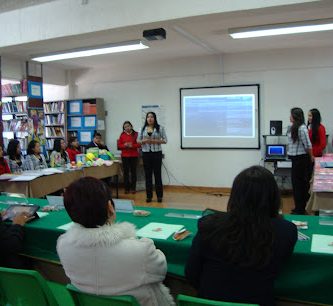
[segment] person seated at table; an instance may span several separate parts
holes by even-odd
[[[28,144],[27,155],[25,165],[26,170],[38,170],[48,168],[44,155],[41,152],[41,150],[39,142],[33,140]]]
[[[66,211],[74,223],[66,232],[57,239],[57,251],[62,265],[72,284],[81,291],[94,294],[110,296],[117,295],[132,295],[139,301],[140,305],[153,306],[175,305],[169,291],[162,283],[166,275],[167,269],[166,259],[163,253],[155,247],[154,242],[150,239],[145,238],[137,239],[134,225],[127,222],[116,223],[116,215],[111,195],[111,191],[105,183],[93,177],[84,177],[74,182],[67,187],[64,196],[64,203]]]
[[[23,227],[27,221],[31,220],[31,218],[25,214],[20,214],[13,218],[12,224],[5,224],[2,220],[2,215],[0,215],[0,243],[1,247],[0,256],[0,266],[4,267],[17,268],[27,268],[26,263],[18,254],[23,250],[24,231]]]
[[[203,298],[231,302],[252,303],[270,306],[274,305],[274,282],[283,266],[291,255],[297,240],[297,230],[295,225],[279,216],[279,210],[281,202],[278,186],[271,172],[260,166],[253,166],[240,172],[234,180],[228,205],[227,213],[216,213],[201,218],[198,222],[198,231],[193,240],[185,270],[185,275],[188,280],[198,291],[198,295]]]
[[[98,147],[100,149],[104,149],[108,151],[109,151],[107,146],[103,143],[101,134],[99,132],[95,131],[93,136],[93,140],[86,146],[86,149]]]
[[[67,163],[71,162],[70,161],[68,154],[66,151],[66,144],[64,140],[65,139],[55,139],[54,142],[53,150],[50,156],[50,166],[53,167],[65,167]]]
[[[3,155],[4,154],[3,150],[3,146],[1,144],[0,147],[0,175],[3,174],[7,173],[11,173],[11,171],[10,170],[7,162]]]
[[[68,154],[69,158],[71,162],[76,162],[76,156],[77,154],[81,154],[79,143],[77,137],[73,136],[72,135],[69,139],[68,144],[66,151]]]
[[[21,149],[19,141],[15,139],[11,139],[8,144],[7,150],[7,154],[8,156],[6,157],[11,173],[17,173],[22,172],[25,168],[25,161],[21,153]]]

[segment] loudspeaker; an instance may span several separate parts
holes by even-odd
[[[282,121],[270,121],[270,135],[282,135]]]

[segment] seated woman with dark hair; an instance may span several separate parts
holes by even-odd
[[[147,238],[137,239],[134,225],[126,222],[115,223],[116,216],[110,190],[104,182],[92,177],[84,177],[72,183],[66,190],[64,196],[64,203],[66,210],[74,224],[67,232],[59,237],[57,244],[57,251],[66,274],[73,285],[82,291],[94,294],[105,295],[131,295],[137,298],[141,305],[154,306],[174,305],[173,300],[167,289],[162,283],[167,271],[167,264],[164,254],[155,248],[153,241]]]
[[[8,144],[7,151],[8,156],[7,157],[8,163],[11,173],[17,173],[22,172],[25,168],[25,161],[22,155],[21,151],[20,142],[16,139],[11,139]]]
[[[71,162],[70,161],[68,153],[66,151],[66,144],[64,140],[65,139],[55,139],[54,142],[53,150],[50,156],[50,167],[65,167],[67,163]]]
[[[41,152],[41,150],[39,142],[33,140],[28,144],[26,160],[25,164],[26,170],[38,170],[48,168],[44,155]]]
[[[288,259],[292,254],[297,238],[297,230],[294,224],[285,220],[278,214],[280,206],[280,194],[272,173],[260,166],[253,166],[241,172],[234,180],[228,206],[228,213],[215,213],[202,218],[198,223],[198,232],[193,241],[185,271],[186,278],[198,291],[200,297],[209,299],[236,302],[253,303],[270,306],[274,305],[274,281]]]

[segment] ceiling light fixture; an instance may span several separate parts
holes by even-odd
[[[130,51],[139,50],[149,48],[149,46],[145,45],[139,40],[130,41],[126,42],[110,44],[98,46],[80,48],[56,52],[43,55],[33,56],[31,59],[35,61],[42,62],[46,62],[62,60],[67,59],[77,58],[114,53]]]
[[[314,20],[298,22],[286,23],[267,25],[239,28],[234,28],[228,30],[230,36],[235,39],[244,38],[262,37],[267,36],[271,36],[291,34],[304,33],[320,31],[324,31],[333,30],[333,19],[323,19],[319,20]]]

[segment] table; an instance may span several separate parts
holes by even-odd
[[[331,289],[333,281],[333,271],[332,267],[333,255],[311,253],[311,240],[307,241],[298,241],[295,248],[294,254],[279,277],[276,283],[276,295],[288,299],[326,304],[333,304],[333,290]],[[59,264],[59,259],[56,252],[56,240],[64,231],[56,228],[71,221],[65,210],[57,212],[51,212],[46,216],[38,220],[33,221],[25,226],[26,237],[25,241],[24,254],[33,257],[54,262]],[[126,221],[134,223],[138,229],[151,222],[158,222],[183,225],[194,234],[197,230],[197,220],[193,219],[187,219],[165,216],[166,213],[173,212],[200,215],[200,211],[189,210],[167,209],[144,207],[143,209],[150,211],[151,215],[147,217],[136,217],[131,214],[121,213],[117,213],[117,222]],[[175,241],[170,238],[166,240],[154,240],[156,247],[163,251],[166,256],[168,263],[168,275],[184,279],[184,267],[192,241],[193,235],[182,241]],[[319,218],[315,216],[298,216],[285,216],[286,219],[293,220],[308,221],[310,229],[301,231],[310,237],[313,233],[322,234],[333,235],[333,227],[319,225]],[[41,199],[29,199],[29,202],[35,204],[42,206],[46,205],[48,201]],[[6,200],[6,197],[1,196],[0,201]]]
[[[320,209],[324,209],[333,210],[333,168],[321,168],[320,163],[323,162],[333,162],[333,154],[326,154],[322,157],[315,158],[315,162],[313,180],[311,188],[311,195],[306,208],[309,211],[319,211]]]
[[[120,166],[118,162],[114,162],[111,166],[105,166],[105,165],[94,167],[89,167],[76,170],[67,171],[62,173],[41,176],[31,181],[24,181],[20,182],[12,181],[0,181],[0,190],[3,191],[13,193],[20,193],[32,198],[38,198],[57,191],[62,189],[68,186],[69,184],[78,179],[85,176],[92,176],[101,179],[101,178],[114,177],[116,178],[116,192],[118,198],[118,175],[120,170]]]

